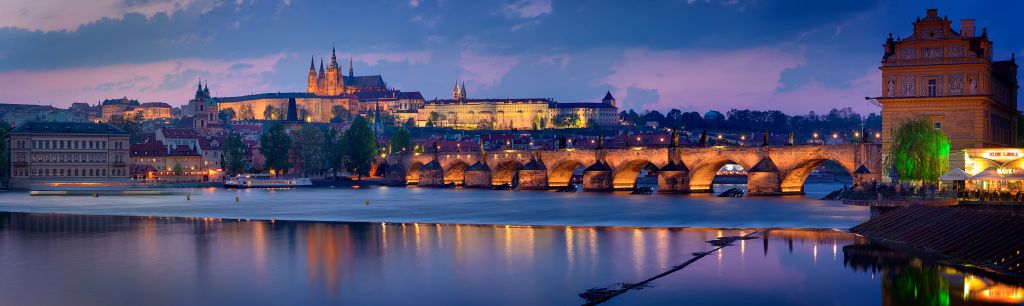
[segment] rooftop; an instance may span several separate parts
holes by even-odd
[[[121,129],[109,124],[103,123],[79,122],[52,122],[31,121],[20,124],[9,132],[13,133],[66,133],[93,134],[129,134]]]

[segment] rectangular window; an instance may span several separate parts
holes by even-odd
[[[933,79],[929,80],[928,81],[927,89],[928,95],[928,96],[932,97],[936,96],[937,88],[937,80]]]

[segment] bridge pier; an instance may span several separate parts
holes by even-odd
[[[755,196],[763,196],[782,195],[780,171],[770,157],[766,156],[748,171],[748,195]]]
[[[492,176],[491,171],[486,163],[478,162],[465,169],[464,187],[469,188],[491,188]]]
[[[678,165],[674,161],[670,161],[667,165],[658,170],[658,193],[689,193],[689,170],[681,161]]]
[[[530,162],[519,169],[519,182],[518,189],[525,190],[548,190],[548,184],[547,169],[542,160],[531,158]]]
[[[613,191],[613,183],[614,179],[611,167],[606,163],[600,160],[599,160],[589,167],[583,170],[583,187],[585,191]]]
[[[418,186],[427,187],[439,187],[445,185],[443,168],[437,160],[434,160],[422,166],[419,170],[419,179]]]
[[[404,168],[399,164],[395,164],[395,165],[388,167],[385,172],[384,181],[385,185],[390,186],[405,186],[407,183],[407,174]]]

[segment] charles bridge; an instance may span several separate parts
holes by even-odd
[[[712,182],[718,171],[726,164],[735,163],[748,170],[748,195],[780,195],[803,194],[804,182],[816,167],[826,161],[834,161],[852,175],[855,181],[862,182],[881,180],[881,143],[853,143],[836,145],[801,145],[742,147],[707,146],[693,147],[640,147],[608,149],[601,147],[594,149],[506,150],[495,152],[438,152],[391,156],[386,160],[385,179],[389,185],[417,185],[423,187],[462,186],[466,188],[490,188],[494,186],[511,186],[516,179],[520,190],[547,190],[568,186],[575,170],[584,166],[582,183],[584,191],[608,191],[633,189],[640,171],[645,168],[658,174],[658,193],[712,193]]]

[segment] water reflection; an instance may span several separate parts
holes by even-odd
[[[329,223],[61,215],[0,213],[0,276],[0,296],[14,304],[55,305],[204,304],[460,304],[464,305],[581,304],[577,294],[589,288],[642,280],[688,260],[693,252],[711,250],[703,241],[722,235],[744,235],[753,230],[654,228],[477,226],[407,223]],[[763,239],[740,242],[654,283],[655,287],[628,293],[610,301],[608,305],[678,304],[710,305],[987,305],[1022,302],[1022,289],[1006,279],[995,280],[938,264],[934,260],[887,248],[854,235],[835,231],[799,230],[772,230],[758,233]]]

